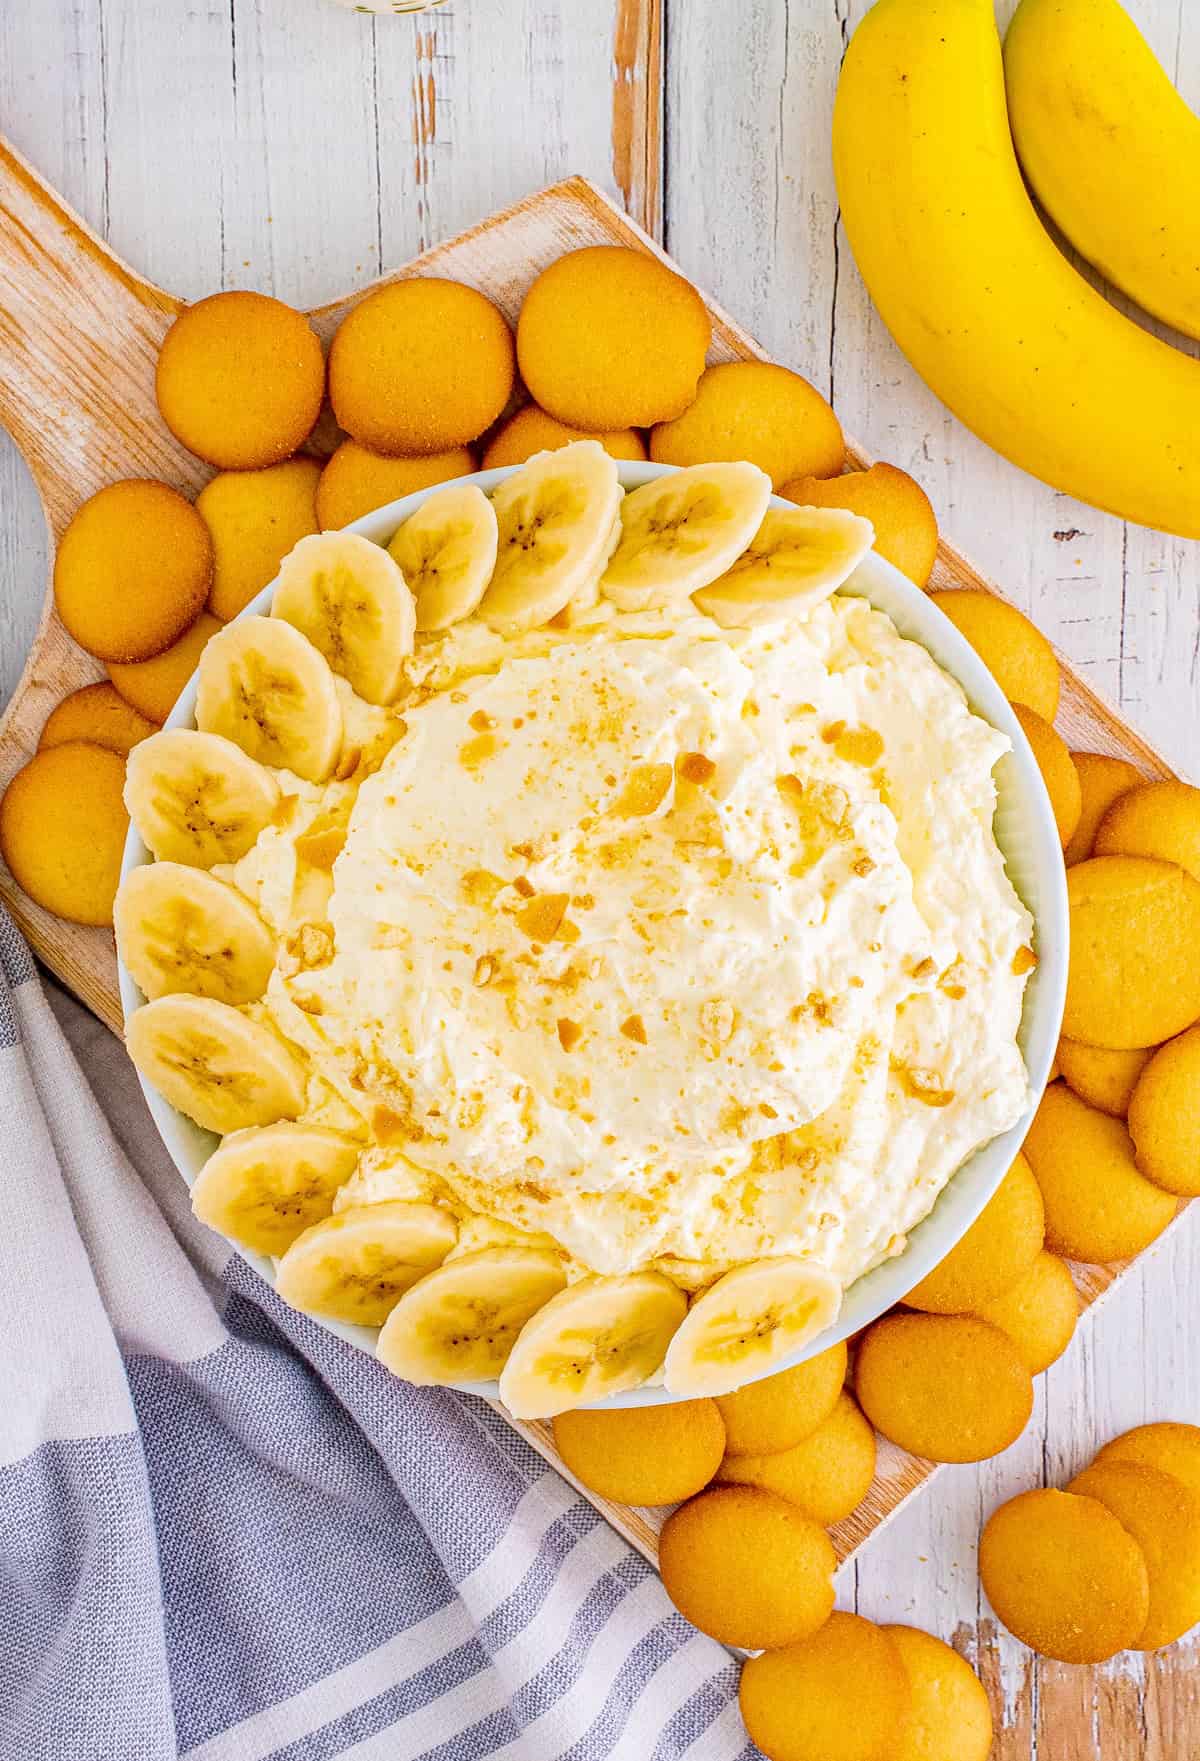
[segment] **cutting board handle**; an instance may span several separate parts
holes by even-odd
[[[19,445],[39,490],[53,535],[57,537],[81,501],[106,482],[129,475],[156,476],[192,488],[207,474],[170,436],[157,413],[152,384],[158,345],[182,303],[134,273],[75,215],[7,142],[0,138],[0,419]]]

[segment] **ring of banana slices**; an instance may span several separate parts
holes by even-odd
[[[842,509],[770,507],[770,480],[750,463],[717,463],[671,472],[623,494],[614,461],[593,441],[536,456],[487,493],[468,481],[434,489],[384,548],[348,531],[304,537],[281,565],[270,616],[242,615],[211,638],[199,665],[196,728],[167,730],[140,743],[130,756],[125,799],[152,861],[127,875],[115,907],[119,954],[147,1000],[128,1019],[127,1046],[141,1074],[170,1104],[220,1139],[193,1186],[195,1214],[246,1250],[275,1258],[277,1293],[296,1308],[327,1319],[378,1329],[379,1360],[412,1383],[462,1385],[496,1380],[514,1417],[541,1418],[661,1379],[678,1397],[725,1392],[772,1369],[822,1331],[838,1313],[842,1290],[818,1265],[785,1256],[735,1267],[691,1296],[657,1269],[606,1277],[572,1264],[553,1240],[453,1206],[415,1180],[411,1196],[373,1199],[362,1172],[384,1129],[327,1092],[263,1003],[271,975],[318,966],[331,947],[326,908],[357,789],[404,731],[400,701],[413,652],[469,618],[502,637],[603,612],[693,605],[725,628],[787,619],[817,604],[843,584],[874,541],[870,523]],[[286,925],[238,883],[239,863],[265,839],[288,843],[293,890]]]

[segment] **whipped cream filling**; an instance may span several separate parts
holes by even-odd
[[[298,786],[294,823],[270,829],[232,875],[280,929],[310,876],[296,849],[331,806],[349,814],[345,844],[324,884],[326,931],[276,969],[265,1006],[282,1030],[309,1053],[326,1120],[334,1093],[377,1141],[340,1203],[420,1193],[556,1240],[579,1268],[615,1274],[655,1263],[692,1287],[759,1254],[807,1254],[845,1283],[895,1251],[964,1158],[1019,1117],[1028,1087],[1016,1040],[1033,930],[993,840],[994,766],[1008,741],[969,711],[959,686],[866,601],[835,597],[798,622],[728,632],[696,612],[584,615],[578,626],[503,641],[470,622],[417,650],[411,698],[383,731],[368,724],[363,738],[396,741],[374,775],[321,792]]]

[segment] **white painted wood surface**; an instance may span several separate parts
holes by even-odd
[[[544,182],[578,169],[611,189],[612,49],[617,0],[456,0],[428,17],[372,19],[309,0],[3,0],[0,6],[0,129],[138,269],[185,296],[243,284],[306,303],[336,294]],[[686,269],[774,353],[830,392],[848,428],[874,452],[914,471],[956,542],[1030,612],[1075,664],[1186,774],[1200,781],[1200,547],[1129,527],[1044,488],[994,456],[946,413],[910,370],[876,319],[838,228],[828,149],[828,120],[842,47],[868,0],[673,0],[665,13],[665,241]],[[1080,1332],[1067,1357],[1039,1381],[1035,1417],[1023,1440],[996,1463],[950,1471],[859,1556],[842,1587],[842,1604],[951,1635],[983,1613],[974,1562],[980,1520],[1003,1495],[1043,1479],[1062,1481],[1110,1434],[1150,1417],[1200,1418],[1200,1357],[1193,1347],[1200,1268],[1200,1206],[1194,1216],[1142,1262]],[[0,693],[12,689],[37,618],[45,577],[44,527],[31,485],[7,438],[0,434]],[[1187,0],[1127,0],[1186,97],[1200,108],[1200,7]],[[1008,1682],[1017,1684],[1023,1654],[1004,1644]]]

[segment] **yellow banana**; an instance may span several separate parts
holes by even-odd
[[[1055,487],[1131,520],[1189,537],[1200,535],[1200,363],[1165,345],[1116,311],[1069,265],[1041,224],[1024,187],[1009,133],[999,44],[990,0],[879,0],[852,38],[839,83],[833,125],[834,166],[846,232],[866,283],[888,328],[917,371],[954,412],[996,450]]]
[[[1142,307],[1192,337],[1200,337],[1200,120],[1185,103],[1119,0],[1022,0],[1005,37],[1004,58],[1010,120],[1018,157],[1038,199],[1078,252]]]

